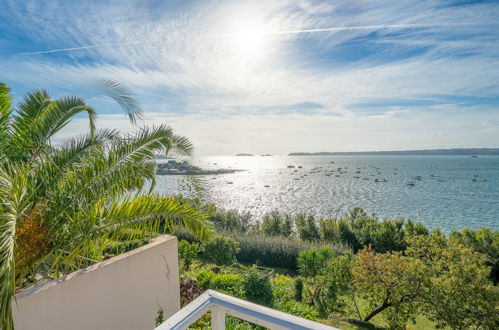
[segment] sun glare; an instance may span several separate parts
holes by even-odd
[[[227,23],[227,38],[229,50],[235,58],[235,60],[247,63],[260,63],[267,59],[272,49],[275,45],[272,45],[270,37],[270,26],[261,15],[256,14],[252,15],[245,15],[241,14],[230,18]]]
[[[264,56],[265,46],[264,48],[265,40],[265,36],[262,32],[252,31],[244,31],[246,32],[236,33],[234,36],[233,45],[235,52],[241,59],[246,60],[254,60],[252,61],[260,60]]]

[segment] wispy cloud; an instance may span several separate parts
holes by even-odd
[[[327,3],[316,1],[197,1],[185,3],[162,2],[152,9],[140,0],[106,6],[95,0],[85,4],[69,1],[59,5],[37,1],[7,1],[0,17],[0,67],[4,79],[22,90],[44,86],[57,93],[87,93],[81,82],[108,76],[129,85],[138,95],[147,111],[183,117],[192,124],[194,116],[211,116],[230,124],[242,116],[280,116],[281,120],[273,124],[275,129],[283,122],[290,123],[282,117],[309,116],[310,120],[301,120],[309,125],[322,116],[343,125],[349,120],[364,119],[379,128],[383,119],[398,125],[400,131],[407,121],[424,131],[420,113],[435,113],[435,124],[446,126],[445,120],[463,121],[463,113],[472,115],[475,109],[462,101],[465,97],[492,98],[499,97],[499,38],[496,32],[499,19],[499,5],[489,2],[450,6],[441,1],[408,1],[392,0],[380,2],[338,1]],[[490,109],[479,121],[496,122],[491,112],[498,107],[496,102],[480,103],[481,109]],[[430,94],[437,101],[425,104]],[[316,107],[298,106],[316,103]],[[214,123],[209,130],[216,134]],[[434,127],[436,131],[453,131]],[[353,124],[348,128],[357,132]]]

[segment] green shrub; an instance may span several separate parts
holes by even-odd
[[[319,229],[313,216],[298,215],[295,219],[297,233],[300,239],[308,241],[320,239]]]
[[[299,278],[298,277],[295,281],[294,286],[294,299],[297,301],[302,301],[303,299],[303,280]]]
[[[266,215],[265,215],[261,224],[261,229],[263,233],[269,236],[282,236],[286,237],[290,236],[293,232],[292,227],[293,229],[293,220],[291,216],[287,214],[282,214],[277,211],[273,211]]]
[[[229,273],[223,273],[217,274],[211,271],[200,271],[196,276],[196,284],[204,289],[211,289],[220,291],[225,293],[236,296],[242,296],[243,288],[243,282],[244,280],[242,275]]]
[[[211,282],[212,278],[216,275],[212,271],[208,271],[204,270],[200,272],[196,275],[197,283],[197,285],[205,289],[209,289],[210,287]]]
[[[216,274],[212,277],[209,285],[211,289],[217,290],[222,292],[228,294],[236,296],[240,296],[242,291],[243,285],[243,278],[241,275],[224,273],[225,274]]]
[[[283,275],[279,275],[271,280],[274,299],[274,303],[273,307],[278,310],[289,313],[296,316],[312,320],[314,320],[317,318],[318,314],[317,310],[313,307],[301,302],[297,302],[294,298],[294,293],[293,286],[296,281],[292,278]]]
[[[323,272],[327,263],[333,256],[332,250],[329,247],[325,246],[320,249],[311,248],[311,249],[300,252],[297,262],[300,275],[307,277],[315,277]]]
[[[334,253],[338,255],[349,249],[344,244],[334,244],[319,242],[310,242],[304,241],[294,238],[279,237],[279,236],[274,237],[254,234],[237,235],[236,233],[229,234],[239,242],[240,250],[236,255],[238,260],[242,262],[248,262],[254,264],[258,264],[270,267],[280,267],[293,270],[297,270],[297,265],[296,261],[299,253],[304,250],[312,248],[319,248],[325,245],[329,246]]]
[[[179,256],[183,263],[185,270],[189,270],[190,266],[192,262],[196,257],[199,251],[199,245],[196,243],[189,243],[189,242],[185,240],[181,240],[178,245],[178,252]]]
[[[209,217],[209,220],[218,228],[223,230],[234,231],[246,232],[250,228],[250,224],[252,217],[250,213],[240,213],[237,211],[232,211],[222,212],[218,211]]]
[[[236,259],[236,255],[239,251],[239,243],[233,239],[229,237],[225,237],[220,235],[216,235],[204,245],[204,254],[207,259],[220,265],[227,265],[233,263]]]
[[[272,287],[270,281],[270,277],[268,273],[258,271],[255,267],[251,267],[244,279],[244,289],[245,297],[249,300],[258,304],[269,306],[271,306],[273,301]]]

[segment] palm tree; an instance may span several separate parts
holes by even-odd
[[[155,181],[154,154],[159,152],[189,155],[192,151],[192,145],[188,139],[174,134],[171,128],[164,125],[139,128],[136,133],[123,135],[114,130],[97,130],[95,126],[96,112],[80,98],[67,96],[53,101],[45,90],[38,90],[27,94],[16,109],[12,108],[12,97],[7,86],[0,83],[0,329],[13,329],[11,303],[17,288],[27,284],[38,274],[56,277],[68,271],[79,267],[82,257],[100,258],[106,250],[115,248],[120,244],[147,238],[178,225],[184,226],[196,236],[202,239],[209,235],[210,228],[204,216],[183,202],[151,192]],[[87,134],[69,139],[56,147],[50,143],[54,135],[80,113],[88,114],[90,130]],[[109,80],[99,82],[124,109],[132,122],[136,122],[140,115],[139,109],[124,87]],[[151,189],[144,189],[150,181]]]

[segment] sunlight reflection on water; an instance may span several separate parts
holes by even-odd
[[[222,156],[197,158],[191,162],[203,168],[229,168],[246,170],[232,174],[213,176],[203,176],[206,199],[224,209],[234,209],[251,212],[257,218],[274,209],[292,213],[306,213],[321,217],[336,217],[355,207],[362,207],[369,213],[375,213],[378,217],[407,218],[421,222],[433,228],[440,227],[447,232],[453,229],[489,227],[498,230],[499,198],[499,157],[488,157],[472,158],[464,156],[341,156],[299,157],[276,156],[270,157],[244,157]],[[159,176],[156,191],[168,194],[178,192],[182,181],[182,176]],[[474,176],[486,178],[487,182],[472,182]],[[388,182],[375,182],[375,179],[386,179]],[[411,181],[416,185],[407,186]],[[286,168],[291,164],[296,168]]]

